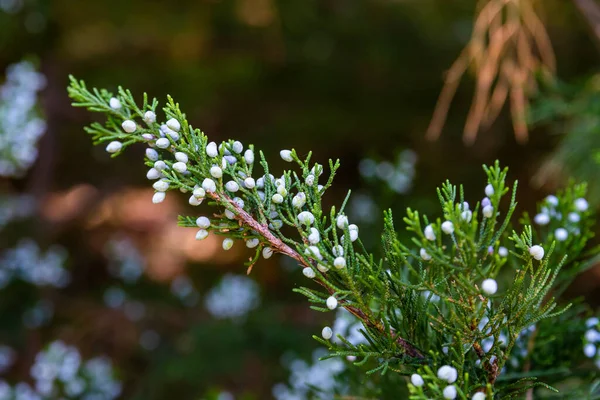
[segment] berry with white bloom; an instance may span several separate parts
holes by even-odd
[[[153,195],[152,200],[153,204],[157,204],[163,202],[166,196],[167,195],[163,192],[157,192]]]
[[[154,180],[160,178],[162,174],[155,168],[152,168],[148,170],[146,177],[150,180]]]
[[[226,218],[230,219],[231,220],[235,219],[235,214],[231,211],[227,209],[226,208],[225,213]]]
[[[172,165],[173,169],[178,172],[183,173],[187,171],[187,165],[183,162],[177,162]]]
[[[159,159],[159,155],[157,151],[151,148],[147,148],[145,152],[147,158],[152,161],[156,161]]]
[[[557,197],[553,195],[550,195],[546,197],[545,201],[551,205],[553,206],[557,206],[559,201]]]
[[[454,231],[454,227],[452,222],[450,221],[445,221],[441,224],[441,228],[444,233],[448,234],[452,234]]]
[[[255,248],[259,243],[259,239],[257,238],[251,238],[246,240],[246,246],[249,248]]]
[[[247,149],[244,153],[244,158],[245,162],[249,165],[254,163],[254,153],[251,149]]]
[[[593,358],[596,354],[596,346],[593,344],[589,343],[584,346],[584,352],[585,356],[589,358]]]
[[[118,141],[113,141],[109,143],[106,148],[106,151],[110,153],[116,153],[122,149],[122,143]]]
[[[472,217],[472,213],[470,210],[466,210],[466,211],[461,212],[461,219],[467,222],[468,223],[471,221]],[[485,211],[485,208],[484,209]]]
[[[307,211],[302,211],[304,212],[299,213],[297,218],[300,223],[306,226],[312,225],[314,223],[315,219],[314,215],[311,213]]]
[[[205,239],[208,235],[208,231],[205,229],[200,229],[196,234],[196,240],[201,240]]]
[[[458,376],[457,370],[455,368],[448,365],[444,365],[438,369],[437,374],[438,378],[448,382],[448,383],[452,383],[456,381]]]
[[[273,251],[270,247],[266,247],[262,250],[262,254],[265,259],[267,259],[271,257],[273,253]]]
[[[241,208],[244,208],[245,204],[244,200],[238,197],[235,197],[233,200],[236,205]]]
[[[323,338],[326,340],[330,340],[333,335],[333,332],[331,328],[327,326],[323,328],[321,333]]]
[[[207,192],[215,192],[216,190],[216,186],[215,182],[211,179],[209,178],[205,178],[202,184],[202,188]]]
[[[281,150],[280,153],[281,158],[285,161],[288,162],[293,162],[292,153],[290,150]]]
[[[432,256],[427,253],[426,249],[422,248],[420,250],[420,256],[423,260],[427,261],[431,260]]]
[[[562,228],[557,228],[554,233],[555,234],[555,238],[559,241],[565,241],[568,237],[568,233],[566,229]]]
[[[580,215],[574,212],[572,212],[568,214],[568,220],[571,222],[576,223],[580,221]]]
[[[283,196],[277,193],[273,195],[272,198],[273,203],[280,204],[284,202]]]
[[[339,229],[345,229],[348,224],[348,218],[344,215],[339,215],[336,219],[336,224]]]
[[[179,131],[181,128],[180,122],[176,119],[174,118],[170,118],[166,123],[167,127],[176,132],[180,132]]]
[[[265,178],[261,177],[256,180],[256,187],[260,189],[264,188],[264,179]]]
[[[164,179],[160,179],[162,180],[157,181],[153,184],[153,188],[158,191],[160,192],[164,192],[168,190],[169,186],[169,182]]]
[[[306,201],[306,195],[302,192],[297,193],[292,199],[292,205],[296,208],[300,209],[305,205]]]
[[[506,247],[500,246],[498,249],[498,254],[502,257],[507,257],[508,255],[508,249]]]
[[[109,100],[109,104],[112,109],[117,110],[121,108],[121,104],[120,100],[114,97],[113,97]]]
[[[434,241],[436,238],[435,232],[432,225],[430,223],[424,230],[424,235],[428,241]]]
[[[538,213],[534,218],[534,222],[539,225],[544,226],[542,225],[546,225],[550,222],[550,218],[548,214],[544,213]]]
[[[232,146],[232,150],[236,153],[238,154],[242,153],[243,149],[243,144],[239,141],[235,141]]]
[[[345,258],[341,257],[338,257],[334,259],[334,267],[338,269],[342,269],[342,268],[346,267],[346,262]]]
[[[422,377],[418,374],[412,374],[410,378],[412,385],[414,385],[416,387],[421,387],[424,385],[424,381]]]
[[[170,141],[166,138],[158,138],[156,142],[156,146],[159,148],[164,149],[168,148],[170,145]]]
[[[456,399],[457,395],[457,391],[455,386],[453,385],[449,385],[444,388],[443,393],[444,398],[447,399],[451,400]]]
[[[485,190],[484,190],[487,197],[490,197],[494,195],[494,189],[492,185],[490,184],[488,184],[485,188]]]
[[[326,301],[327,308],[328,308],[331,310],[333,310],[337,308],[338,302],[336,298],[332,296],[330,296]]]
[[[215,142],[211,142],[207,144],[206,148],[206,152],[209,157],[213,158],[218,156],[219,152],[217,146]]]
[[[357,240],[358,238],[359,231],[358,226],[354,224],[350,224],[348,227],[349,232],[350,236],[350,240],[353,242]],[[342,239],[343,241],[343,237],[342,235]]]
[[[493,216],[493,212],[494,212],[493,206],[489,205],[483,207],[482,213],[485,218],[490,218]]]
[[[305,179],[305,184],[309,186],[312,186],[314,184],[315,180],[315,176],[311,174],[312,175],[308,175]]]
[[[332,252],[334,256],[338,257],[342,257],[344,254],[344,250],[342,246],[341,245],[337,245],[333,247]]]
[[[201,204],[203,200],[203,198],[198,198],[197,196],[193,195],[188,199],[188,203],[193,206],[197,206]]]
[[[498,284],[497,284],[496,280],[490,278],[483,281],[481,285],[482,291],[487,295],[492,295],[496,293],[498,288]]]
[[[222,170],[220,167],[216,166],[212,166],[209,171],[211,176],[217,179],[221,178],[223,174]]]
[[[204,198],[206,193],[204,189],[201,187],[195,187],[193,191],[193,196],[195,196],[197,198]]]
[[[599,318],[595,317],[591,317],[586,320],[586,327],[588,328],[592,327],[596,325],[600,322]]]
[[[225,185],[226,190],[227,190],[230,192],[237,192],[239,189],[239,185],[234,181],[228,181]]]
[[[490,205],[491,205],[491,200],[487,197],[485,197],[481,202],[481,206],[484,207]]]
[[[600,341],[600,333],[594,329],[588,329],[585,334],[584,336],[587,341],[590,342],[594,343]]]
[[[316,246],[310,246],[305,250],[305,254],[313,257],[319,260],[322,260],[323,258],[318,247]]]
[[[176,152],[175,155],[175,159],[180,162],[184,163],[188,163],[189,160],[188,155],[182,152]]]
[[[308,239],[309,243],[314,244],[316,244],[320,242],[320,234],[318,230],[316,228],[312,227],[310,229],[311,233],[308,235]]]
[[[316,274],[314,270],[313,269],[309,267],[304,267],[306,268],[303,268],[302,272],[307,278],[311,279],[315,278]]]
[[[544,249],[539,245],[535,245],[531,247],[530,246],[529,251],[530,255],[534,257],[533,258],[537,260],[541,260],[544,256]]]
[[[471,400],[485,400],[486,396],[485,393],[481,392],[477,392],[472,396]]]
[[[159,171],[161,171],[167,169],[168,169],[168,167],[164,161],[160,160],[159,160],[154,163],[154,168],[155,168]]]
[[[583,198],[579,198],[575,200],[575,207],[578,211],[583,212],[587,210],[589,206],[587,200]]]
[[[287,196],[287,191],[285,187],[283,186],[278,186],[277,189],[277,193],[281,195],[283,197]]]
[[[244,180],[244,184],[247,189],[252,189],[254,188],[256,184],[254,179],[252,177],[248,177]]]
[[[196,225],[200,228],[206,229],[210,227],[211,224],[210,219],[204,216],[199,216],[196,221]]]
[[[228,250],[231,249],[234,243],[232,239],[231,238],[227,238],[223,240],[222,246],[224,250]]]
[[[155,122],[156,120],[156,114],[152,111],[146,111],[144,114],[143,118],[144,120],[147,124],[151,124]]]
[[[136,131],[137,126],[135,122],[131,120],[126,120],[122,123],[122,127],[124,131],[128,133],[132,133]]]

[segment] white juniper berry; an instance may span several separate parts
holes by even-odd
[[[442,209],[442,216],[434,220],[409,209],[404,219],[410,239],[400,241],[390,212],[385,212],[382,257],[367,252],[359,237],[359,228],[345,217],[346,199],[340,208],[323,209],[324,196],[340,163],[329,161],[330,176],[318,184],[324,167],[310,163],[311,154],[302,160],[293,149],[279,155],[297,165],[297,170],[285,170],[280,178],[274,177],[264,154],[258,151],[256,164],[254,146],[231,140],[220,143],[210,142],[200,130],[192,128],[176,103],[170,97],[164,110],[167,121],[175,119],[181,126],[165,126],[174,132],[178,127],[178,139],[163,137],[160,122],[138,124],[135,132],[125,133],[119,127],[124,120],[142,120],[148,111],[155,113],[159,102],[146,98],[139,107],[129,92],[119,88],[118,98],[123,106],[117,110],[110,107],[111,94],[105,90],[89,92],[83,83],[72,79],[69,91],[75,105],[106,113],[108,120],[105,125],[94,124],[87,129],[97,143],[120,140],[123,150],[135,143],[143,143],[156,151],[147,157],[146,165],[162,173],[156,190],[186,190],[198,205],[205,197],[215,211],[206,221],[197,215],[180,217],[181,226],[201,228],[196,237],[203,238],[210,232],[224,237],[223,248],[228,249],[241,239],[255,255],[247,264],[249,271],[261,256],[266,260],[276,252],[290,257],[300,265],[303,276],[318,283],[317,287],[301,287],[294,290],[308,297],[314,310],[325,312],[340,308],[347,310],[362,326],[363,341],[357,344],[344,340],[326,340],[320,336],[313,337],[328,348],[332,357],[351,358],[374,373],[396,373],[406,377],[404,383],[413,399],[442,398],[468,399],[481,392],[490,398],[522,393],[536,376],[525,372],[517,377],[500,378],[519,343],[519,333],[558,317],[567,307],[559,305],[549,293],[562,290],[585,265],[577,260],[591,234],[589,212],[584,201],[585,187],[577,187],[557,196],[557,206],[546,200],[541,206],[552,220],[535,232],[526,215],[518,232],[506,232],[516,207],[516,183],[512,188],[512,197],[506,206],[504,199],[511,189],[506,183],[507,171],[498,165],[484,168],[487,180],[484,199],[470,207],[465,201],[463,189],[446,182],[438,191]],[[569,221],[569,225],[555,225],[560,216],[575,212],[582,217],[579,223]],[[175,167],[178,152],[189,155],[185,173]],[[555,241],[555,230],[562,227],[570,233],[565,241]],[[162,138],[170,143],[164,148],[157,144]],[[165,192],[159,191],[154,196],[163,201]],[[419,380],[408,379],[414,374],[420,376],[424,384]]]

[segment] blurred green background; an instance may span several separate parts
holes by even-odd
[[[225,255],[216,239],[200,243],[193,240],[194,232],[176,227],[176,215],[188,208],[184,196],[154,206],[142,161],[143,148],[113,160],[100,148],[94,148],[82,129],[94,116],[71,107],[65,91],[69,73],[93,86],[115,91],[120,84],[141,98],[143,91],[162,100],[169,94],[179,102],[189,121],[217,142],[230,138],[261,147],[277,168],[283,167],[277,156],[280,149],[293,147],[302,154],[312,150],[318,162],[338,157],[343,163],[328,202],[339,204],[349,189],[370,198],[377,206],[364,217],[365,241],[374,248],[378,245],[381,209],[392,207],[398,221],[407,206],[438,214],[435,188],[445,179],[464,183],[468,201],[479,201],[484,184],[481,165],[498,159],[510,168],[510,178],[519,180],[519,208],[532,211],[534,202],[564,182],[550,179],[544,186],[532,184],[531,178],[564,137],[543,126],[532,129],[528,143],[517,145],[507,109],[490,129],[481,132],[473,146],[464,146],[461,133],[473,94],[473,79],[467,75],[455,98],[441,138],[433,143],[424,138],[446,71],[469,40],[476,3],[472,0],[340,0],[84,1],[0,0],[0,70],[24,58],[35,61],[48,82],[40,98],[48,129],[39,143],[39,159],[23,178],[0,179],[1,192],[32,194],[39,205],[32,217],[0,232],[0,248],[10,248],[23,237],[31,237],[43,248],[57,243],[67,249],[71,284],[63,290],[42,290],[33,294],[20,287],[2,292],[0,339],[17,350],[15,365],[5,376],[10,380],[25,379],[34,355],[47,342],[59,338],[77,346],[84,355],[106,354],[113,360],[124,384],[124,399],[210,399],[227,392],[240,399],[270,399],[274,384],[288,380],[289,371],[281,365],[285,354],[309,360],[316,343],[311,339],[331,317],[311,312],[303,298],[290,292],[302,274],[279,257],[260,261],[250,277],[259,284],[260,304],[243,318],[216,318],[206,311],[204,299],[225,273],[245,274],[243,263],[250,255],[239,246]],[[544,1],[537,10],[550,35],[556,53],[559,78],[566,81],[581,80],[599,71],[600,48],[572,1]],[[399,194],[379,182],[360,177],[358,164],[366,158],[392,162],[405,149],[413,150],[417,157],[411,192]],[[126,284],[110,273],[110,243],[115,240],[129,242],[145,272],[136,284]],[[52,300],[55,309],[52,321],[37,329],[23,329],[21,313],[40,297]],[[106,306],[106,289],[118,285],[145,308],[143,318],[129,318],[122,310]],[[570,291],[597,305],[598,273],[591,272]],[[170,291],[173,279],[189,275],[197,298],[183,304]],[[145,347],[142,336],[154,345]]]

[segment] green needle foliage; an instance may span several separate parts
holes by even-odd
[[[322,199],[331,185],[340,161],[329,161],[329,178],[322,178],[324,167],[310,162],[311,153],[302,158],[293,150],[280,152],[283,160],[297,164],[296,170],[286,170],[276,179],[262,151],[255,162],[255,148],[230,139],[218,145],[190,125],[178,106],[170,96],[163,110],[167,123],[156,121],[158,101],[145,96],[140,107],[130,92],[120,88],[115,96],[105,90],[88,90],[84,83],[72,78],[68,91],[74,106],[106,114],[105,124],[95,123],[86,128],[96,144],[109,143],[106,150],[117,155],[134,142],[148,145],[145,161],[157,192],[152,201],[161,202],[166,191],[178,190],[188,195],[191,206],[206,202],[215,210],[211,216],[180,216],[180,226],[200,227],[196,237],[201,240],[210,232],[224,237],[223,248],[227,250],[241,240],[255,253],[248,263],[248,273],[258,260],[279,252],[297,261],[306,277],[319,285],[295,289],[308,298],[314,311],[329,312],[342,306],[362,322],[365,343],[355,345],[340,335],[335,343],[327,331],[315,339],[329,349],[329,357],[356,357],[355,365],[366,370],[367,377],[393,373],[405,377],[412,399],[446,398],[451,399],[518,398],[539,389],[542,396],[558,390],[548,385],[578,375],[580,389],[591,383],[596,367],[586,362],[581,350],[586,308],[582,305],[559,304],[556,298],[579,272],[593,264],[595,251],[583,253],[593,225],[585,198],[585,185],[574,186],[540,203],[535,228],[526,214],[514,229],[511,220],[516,207],[516,184],[507,184],[507,170],[496,164],[483,169],[487,180],[486,197],[472,205],[467,204],[463,188],[447,182],[437,192],[442,207],[441,217],[433,219],[409,209],[403,221],[413,238],[408,242],[399,241],[391,211],[384,214],[383,258],[377,258],[362,246],[357,226],[350,223],[344,213],[346,201],[338,208],[325,209]],[[569,348],[552,351],[554,343],[568,344]]]

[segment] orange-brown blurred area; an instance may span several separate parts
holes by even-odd
[[[306,300],[291,290],[305,283],[297,265],[278,256],[255,264],[249,279],[257,284],[258,304],[242,318],[218,318],[207,307],[209,295],[225,274],[244,276],[253,252],[239,242],[228,252],[222,250],[222,238],[212,234],[204,241],[195,241],[195,229],[178,227],[177,216],[211,215],[208,207],[191,208],[183,195],[171,191],[161,205],[151,203],[153,191],[146,175],[141,146],[113,159],[82,130],[96,117],[71,106],[65,90],[69,73],[86,81],[89,87],[129,88],[140,101],[144,92],[163,101],[171,94],[193,124],[217,142],[232,138],[264,150],[276,175],[283,167],[278,150],[293,147],[303,156],[312,151],[317,162],[339,158],[343,163],[325,203],[340,204],[349,190],[374,202],[373,211],[362,213],[361,236],[376,253],[382,223],[381,210],[392,208],[399,222],[407,206],[439,215],[435,188],[446,179],[464,184],[468,201],[478,201],[484,185],[481,164],[499,160],[510,168],[509,179],[519,179],[519,210],[533,212],[534,203],[575,176],[561,164],[548,180],[532,181],[565,135],[543,126],[524,126],[532,89],[538,90],[536,68],[551,64],[553,76],[565,80],[581,79],[597,72],[600,59],[598,41],[575,2],[529,2],[535,15],[534,25],[519,18],[476,18],[482,2],[471,0],[321,0],[281,1],[271,0],[137,1],[0,0],[0,70],[23,59],[33,60],[48,81],[40,96],[40,110],[47,124],[36,162],[22,178],[0,178],[1,195],[28,195],[35,199],[34,212],[0,230],[0,247],[4,250],[16,246],[22,238],[32,238],[43,250],[57,244],[66,250],[70,282],[63,290],[20,288],[0,302],[9,322],[0,329],[0,344],[10,342],[19,354],[7,378],[26,380],[34,355],[49,341],[60,339],[77,346],[84,356],[104,354],[112,359],[124,384],[123,399],[210,399],[225,391],[240,399],[271,399],[273,385],[289,378],[280,360],[288,353],[308,359],[316,344],[312,339],[333,316],[310,311]],[[361,177],[358,164],[366,158],[392,162],[406,148],[418,155],[410,190],[402,193]],[[53,302],[52,320],[34,329],[23,328],[22,315],[41,298]],[[597,305],[600,268],[589,271],[568,293]],[[425,137],[450,68],[462,56],[464,63],[449,79],[454,92],[442,106],[449,108],[435,121],[434,134]],[[542,51],[548,43],[530,44],[547,35],[553,57]],[[524,37],[513,42],[501,35],[513,30]],[[133,280],[125,271],[138,265],[142,272]],[[493,109],[493,123],[485,124],[487,107]],[[490,41],[492,36],[503,38],[496,48]],[[487,25],[474,30],[474,21],[486,21]],[[502,88],[494,100],[494,87]],[[481,36],[472,42],[473,30]],[[545,32],[536,30],[538,20]]]

